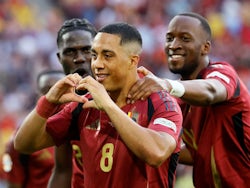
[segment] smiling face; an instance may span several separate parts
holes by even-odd
[[[93,39],[91,33],[87,31],[83,30],[75,30],[68,32],[63,35],[59,47],[59,51],[57,54],[59,60],[63,67],[65,74],[75,73],[75,72],[79,73],[82,77],[84,77],[88,75],[92,75],[90,63],[91,63],[91,53],[90,51]]]
[[[202,64],[209,50],[210,43],[208,43],[207,39],[207,35],[203,28],[202,28],[201,24],[199,20],[195,18],[187,16],[175,16],[171,21],[169,25],[168,30],[166,34],[166,38],[165,51],[168,58],[168,62],[170,71],[174,73],[180,74],[184,77],[188,77],[198,70],[196,70],[201,68],[200,64]]]
[[[131,66],[132,58],[129,52],[129,44],[121,45],[120,42],[121,38],[117,35],[105,33],[98,33],[95,38],[93,42],[92,49],[92,61],[91,63],[92,71],[96,80],[103,84],[107,91],[118,92],[125,88],[128,84],[131,79],[136,76],[131,75],[135,73],[130,69],[132,68],[136,70],[136,63]]]

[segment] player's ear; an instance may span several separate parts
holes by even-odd
[[[201,53],[203,54],[201,55],[207,55],[210,51],[211,46],[211,42],[207,40],[205,43],[206,44],[203,44]]]
[[[61,57],[59,52],[56,53],[56,54],[59,61],[60,62]]]
[[[130,58],[130,65],[131,67],[135,67],[136,66],[137,67],[140,59],[139,55],[132,55]]]

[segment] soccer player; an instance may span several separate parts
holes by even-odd
[[[57,55],[58,59],[61,64],[66,75],[73,73],[77,73],[83,77],[88,75],[92,75],[90,66],[91,60],[91,53],[90,51],[93,39],[96,34],[96,30],[92,24],[86,19],[73,18],[73,19],[66,20],[62,26],[59,30],[57,36],[57,41],[58,51]],[[82,188],[84,180],[83,174],[82,159],[82,153],[79,144],[79,138],[74,138],[63,145],[59,147],[55,147],[55,165],[50,179],[48,188],[65,188],[69,187],[76,188]],[[76,108],[73,114],[75,116],[71,123],[73,124],[77,123],[78,115],[78,108]],[[84,91],[82,94],[86,92]]]
[[[10,188],[32,188],[37,187],[42,188],[46,188],[54,165],[54,151],[53,147],[43,149],[35,152],[29,155],[27,154],[21,153],[15,150],[13,142],[14,135],[7,144],[5,152],[2,158],[3,169],[5,173],[6,182],[6,186]],[[62,71],[56,71],[52,70],[48,71],[47,70],[42,72],[38,75],[37,79],[38,95],[44,95],[50,88],[57,81],[65,76]]]
[[[184,147],[180,156],[180,163],[193,164],[193,178],[194,186],[198,188],[208,187],[212,188],[223,187],[238,187],[245,188],[250,186],[250,98],[248,90],[241,80],[232,66],[228,63],[224,61],[212,62],[209,56],[211,45],[211,30],[209,25],[205,18],[195,13],[184,13],[176,16],[170,21],[166,35],[166,40],[165,51],[168,58],[168,63],[170,71],[181,76],[181,80],[177,80],[162,79],[155,76],[143,67],[138,71],[149,75],[139,82],[130,90],[128,103],[139,98],[144,98],[153,91],[165,89],[172,95],[178,98],[182,108],[183,116],[183,139],[186,145],[187,151]]]
[[[84,186],[89,188],[94,187],[174,187],[175,173],[180,145],[180,136],[182,128],[182,116],[181,111],[175,99],[169,95],[166,91],[153,92],[146,100],[140,101],[127,105],[126,102],[128,91],[133,84],[139,79],[137,72],[137,67],[142,47],[142,41],[141,36],[136,28],[125,23],[117,23],[107,25],[100,29],[94,39],[92,46],[92,55],[91,66],[95,79],[90,76],[83,78],[77,74],[70,74],[56,83],[47,94],[39,99],[36,107],[26,118],[18,132],[15,138],[15,148],[24,152],[33,152],[40,149],[54,145],[60,145],[72,137],[80,136],[80,146],[83,153],[82,157],[84,169]],[[83,109],[77,122],[77,126],[72,127],[70,123],[72,116],[72,111],[79,103],[83,103]],[[62,103],[68,103],[63,110],[53,116],[53,114]],[[89,90],[88,94],[81,96],[76,93],[77,90]]]

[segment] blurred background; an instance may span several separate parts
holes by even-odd
[[[134,25],[138,28],[142,35],[143,39],[143,53],[141,61],[141,65],[145,66],[157,75],[162,77],[175,78],[168,70],[164,52],[165,34],[169,20],[178,13],[182,12],[191,11],[199,13],[207,18],[212,28],[213,38],[211,60],[224,60],[230,62],[236,69],[238,73],[250,90],[250,2],[246,0],[155,0],[135,0],[131,1],[117,0],[4,0],[0,0],[0,112],[0,156],[1,156],[6,142],[13,131],[19,125],[23,118],[34,105],[36,100],[36,77],[38,73],[45,69],[62,69],[56,57],[57,48],[56,45],[56,38],[57,32],[64,20],[75,17],[86,18],[95,25],[97,29],[106,24],[118,21],[125,21]],[[176,188],[187,188],[192,187],[191,172],[191,168],[180,165],[177,172],[177,179]],[[0,187],[4,187],[4,183],[0,181],[3,185]]]

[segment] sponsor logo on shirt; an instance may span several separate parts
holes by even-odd
[[[169,128],[171,129],[176,133],[177,128],[176,127],[175,123],[167,119],[163,118],[158,118],[154,120],[153,124],[156,125],[154,124],[159,124]]]
[[[100,130],[100,126],[101,128],[100,124],[100,120],[96,120],[95,122],[91,123],[91,124],[86,126],[85,128],[87,129],[94,130]]]

